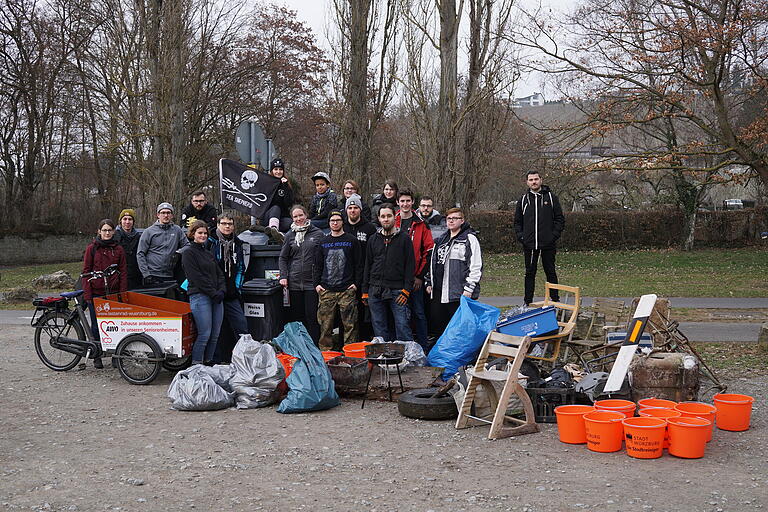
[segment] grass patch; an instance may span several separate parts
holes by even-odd
[[[738,249],[709,249],[692,251],[664,250],[559,252],[557,256],[557,268],[559,281],[564,284],[579,286],[584,296],[629,297],[650,293],[668,297],[765,297],[768,293],[768,250],[761,248],[742,248]],[[484,257],[484,273],[481,285],[483,295],[510,296],[519,296],[523,294],[524,267],[522,253],[510,254],[491,254]],[[540,267],[537,273],[537,294],[542,294],[545,280],[544,272]]]
[[[747,343],[715,343],[693,342],[693,346],[703,359],[718,375],[722,379],[736,376],[743,377],[758,375],[768,375],[768,368],[765,363],[768,358],[768,353],[761,351],[757,344]]]
[[[3,267],[0,271],[0,292],[17,287],[32,287],[32,280],[42,275],[49,274],[62,270],[68,272],[75,280],[80,274],[83,267],[82,261],[78,262],[47,264],[11,267]]]

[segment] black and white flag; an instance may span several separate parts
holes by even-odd
[[[227,159],[220,159],[220,182],[222,201],[222,205],[225,209],[230,208],[249,214],[253,217],[260,218],[269,206],[273,196],[281,181],[277,178],[249,167],[240,162]]]

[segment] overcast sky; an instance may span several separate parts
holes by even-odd
[[[328,44],[325,38],[325,29],[328,19],[328,13],[330,9],[330,0],[274,0],[274,3],[285,6],[297,12],[297,17],[302,21],[309,25],[315,34],[321,47],[327,48]],[[538,77],[527,77],[517,85],[516,97],[520,97],[529,95],[542,89]],[[572,8],[577,2],[574,0],[543,0],[542,3],[556,9],[565,9]],[[526,0],[532,2],[537,0]]]

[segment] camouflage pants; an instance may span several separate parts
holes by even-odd
[[[344,344],[346,344],[358,341],[357,312],[357,298],[355,290],[348,289],[343,291],[337,292],[327,290],[323,291],[319,294],[319,302],[317,316],[321,328],[320,343],[321,349],[329,349],[333,343],[332,335],[334,324],[336,307],[338,307],[344,329],[343,338]]]

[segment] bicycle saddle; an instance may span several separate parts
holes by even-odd
[[[66,292],[60,293],[60,296],[68,299],[72,299],[81,295],[84,293],[84,290],[75,290],[77,291]]]

